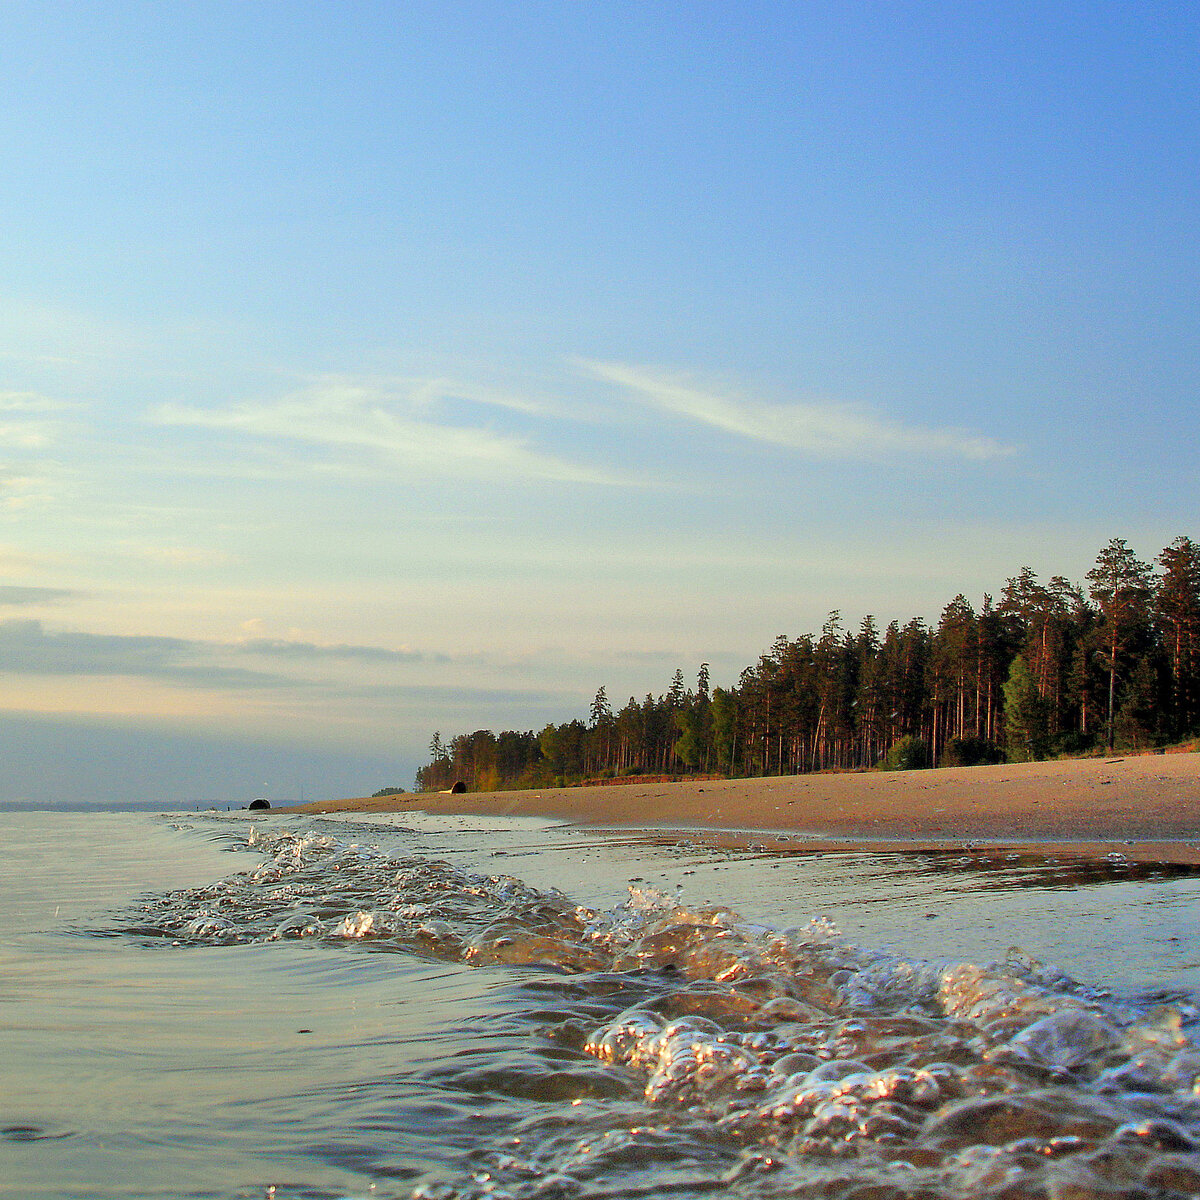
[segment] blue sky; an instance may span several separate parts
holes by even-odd
[[[1194,5],[1127,4],[119,3],[0,4],[0,162],[0,803],[52,803],[74,786],[109,801],[297,795],[347,794],[410,781],[433,731],[540,726],[580,715],[601,683],[620,705],[710,661],[715,683],[729,683],[779,634],[818,629],[825,616],[933,619],[959,590],[977,604],[1023,566],[1079,580],[1113,535],[1150,559],[1178,533],[1198,536],[1200,16]]]

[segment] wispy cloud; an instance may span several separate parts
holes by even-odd
[[[322,644],[282,639],[256,638],[237,643],[238,648],[247,653],[296,661],[338,660],[385,664],[408,664],[429,661],[428,656],[418,651],[349,644]],[[447,661],[444,656],[434,656],[433,661]]]
[[[204,645],[184,639],[151,636],[99,635],[75,631],[49,632],[36,620],[17,619],[0,622],[0,652],[7,672],[14,674],[72,676],[130,676],[201,687],[235,688],[292,685],[296,681],[224,665],[203,654]]]
[[[32,507],[50,498],[50,484],[48,478],[43,474],[24,471],[0,465],[0,509],[18,510]]]
[[[1014,448],[984,436],[953,428],[931,429],[901,425],[855,406],[838,403],[769,403],[698,386],[685,376],[619,363],[580,359],[580,366],[593,376],[629,390],[658,409],[736,436],[821,456],[888,455],[956,457],[977,460],[994,459],[1013,453]]]
[[[0,412],[9,413],[37,413],[60,412],[75,407],[67,402],[55,399],[36,392],[5,390],[0,392]]]
[[[435,377],[423,379],[393,379],[387,385],[388,392],[407,394],[415,405],[427,410],[460,400],[479,405],[535,416],[563,415],[546,401],[475,382],[469,382],[448,377]]]
[[[29,586],[3,585],[0,589],[0,606],[27,606],[54,603],[79,597],[84,593],[68,589]]]
[[[538,405],[497,393],[475,391],[465,395],[442,380],[409,382],[404,388],[350,380],[327,379],[281,399],[209,409],[173,403],[160,406],[151,416],[160,424],[233,431],[264,440],[299,442],[341,454],[364,455],[378,463],[413,475],[480,474],[498,478],[609,485],[631,482],[613,472],[570,461],[539,449],[526,434],[503,430],[465,413],[462,402],[529,415],[541,410]]]
[[[237,663],[261,658],[289,664],[336,661],[393,666],[445,660],[440,656],[428,656],[416,651],[364,645],[318,643],[258,638],[229,643],[157,636],[96,634],[72,630],[52,632],[36,619],[0,620],[0,658],[7,673],[18,675],[133,677],[205,689],[290,688],[308,686],[315,682],[294,674],[280,674]],[[59,598],[55,589],[11,588],[0,589],[0,603],[23,603],[36,603],[35,592],[43,599]]]
[[[4,453],[6,461],[0,461],[0,510],[17,510],[31,508],[50,499],[54,492],[50,476],[57,474],[59,466],[45,452],[61,438],[64,425],[62,414],[76,406],[35,392],[0,390],[0,453]]]
[[[61,434],[63,414],[77,406],[34,392],[9,390],[0,392],[0,447],[13,451],[41,450],[55,442]]]
[[[0,421],[0,445],[10,448],[27,450],[32,449],[41,449],[49,445],[52,439],[46,428],[33,423],[5,421]]]

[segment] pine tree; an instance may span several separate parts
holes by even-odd
[[[1170,667],[1172,722],[1176,735],[1194,730],[1200,722],[1200,548],[1187,537],[1180,536],[1161,552],[1157,560],[1163,569],[1156,590],[1156,610]]]
[[[590,714],[591,726],[594,730],[612,719],[612,711],[607,696],[605,686],[600,686],[590,706]]]
[[[1116,680],[1119,668],[1119,657],[1146,619],[1151,592],[1150,569],[1147,564],[1139,561],[1123,539],[1112,539],[1097,558],[1096,565],[1087,575],[1091,594],[1100,609],[1108,679],[1106,744],[1110,752],[1113,747]]]
[[[612,709],[608,700],[605,686],[600,686],[590,706],[590,732],[587,770],[592,773],[597,773],[609,766],[611,735],[614,723]]]
[[[975,674],[978,663],[978,624],[973,608],[963,595],[959,594],[943,611],[932,645],[930,672],[933,694],[933,722],[931,746],[934,762],[938,760],[946,744],[953,739],[962,739],[967,733],[976,694]]]

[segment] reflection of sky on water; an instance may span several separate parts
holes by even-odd
[[[1200,988],[1200,874],[1180,868],[1013,859],[1003,853],[806,853],[799,849],[727,851],[692,842],[672,843],[660,835],[579,829],[540,820],[428,816],[409,812],[368,817],[367,826],[401,825],[418,832],[419,849],[484,871],[517,875],[539,888],[558,888],[582,903],[604,909],[622,901],[633,878],[674,893],[688,904],[712,903],[734,909],[747,920],[782,927],[802,925],[815,916],[829,916],[849,941],[916,958],[951,958],[982,962],[1003,959],[1013,946],[1088,983],[1118,990]]]

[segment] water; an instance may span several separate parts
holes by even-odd
[[[568,829],[545,822],[399,816],[352,819],[186,815],[17,813],[0,818],[0,1196],[30,1198],[264,1198],[310,1200],[692,1196],[889,1198],[1187,1196],[1200,1191],[1200,876],[1106,863],[1083,869],[1039,859],[719,851],[700,845]]]

